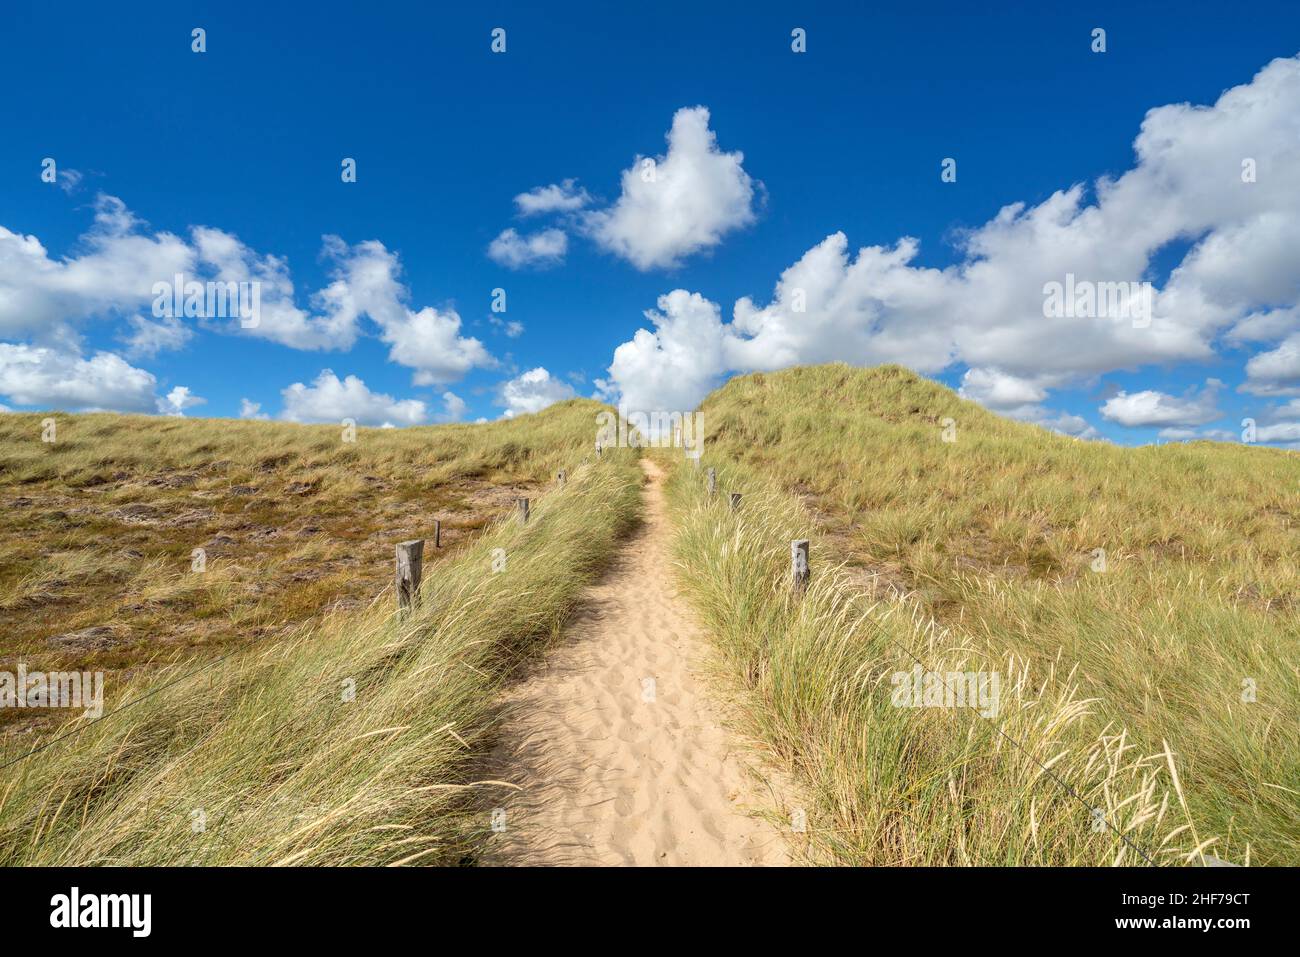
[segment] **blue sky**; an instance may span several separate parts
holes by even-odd
[[[1191,434],[1237,439],[1247,415],[1272,442],[1300,441],[1300,360],[1296,70],[1285,62],[1264,81],[1254,80],[1274,60],[1300,52],[1300,11],[1292,4],[1010,4],[995,13],[962,6],[899,4],[892,12],[856,4],[467,4],[459,13],[427,4],[320,4],[309,14],[283,4],[133,4],[129,15],[99,4],[8,4],[0,54],[11,78],[22,78],[0,102],[0,403],[12,408],[160,408],[192,415],[257,414],[334,421],[355,400],[372,423],[473,419],[529,410],[571,391],[670,409],[696,400],[730,373],[845,357],[850,362],[903,361],[1004,413],[1128,444]],[[332,333],[254,333],[185,319],[184,329],[131,342],[150,315],[152,282],[170,280],[169,262],[190,261],[197,278],[211,277],[221,254],[185,259],[203,244],[237,241],[239,263],[279,263],[275,300],[308,323],[333,313]],[[1150,335],[1125,332],[1111,342],[1098,326],[1043,336],[1042,279],[1069,270],[1098,281],[1147,280],[1169,288],[1171,272],[1193,254],[1197,267],[1170,297],[1161,295]],[[831,251],[786,284],[807,283],[810,306],[802,313],[776,288],[782,273],[843,232],[846,258],[838,266]],[[1133,144],[1150,109],[1175,105],[1151,141],[1171,144],[1143,166]],[[551,185],[579,207],[524,216],[516,195]],[[903,236],[919,247],[902,261],[851,270],[862,246],[895,250]],[[548,255],[526,263],[488,249],[506,229]],[[1097,179],[1136,172],[1094,227]],[[1252,85],[1224,108],[1222,121],[1176,105],[1214,106],[1226,89]],[[636,157],[658,157],[665,180],[643,190]],[[320,390],[323,369],[365,384],[353,392]],[[1237,157],[1254,157],[1260,181],[1241,188]],[[1027,216],[1043,203],[1043,217],[1070,220],[1038,235]],[[1019,224],[988,226],[1009,203],[1025,204]],[[1053,195],[1081,183],[1084,192],[1049,217]],[[1067,251],[1045,263],[1018,261],[1055,243]],[[333,286],[353,310],[339,321],[340,301],[312,297]],[[1238,283],[1223,277],[1245,255],[1252,274]],[[736,300],[750,296],[757,314],[737,325]],[[664,137],[683,121],[677,163]],[[791,51],[791,29],[806,30],[807,53]],[[957,182],[942,182],[940,162],[957,160]],[[342,182],[340,162],[355,158],[357,182]],[[506,52],[490,50],[492,29],[506,29]],[[1105,28],[1106,51],[1093,53],[1091,30]],[[493,289],[505,289],[507,311],[492,313]],[[206,52],[193,52],[191,30],[206,30]],[[42,182],[42,160],[52,158],[60,175]],[[986,258],[994,275],[964,275]]]

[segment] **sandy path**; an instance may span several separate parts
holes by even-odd
[[[565,638],[532,675],[513,689],[509,697],[506,741],[496,757],[507,777],[525,788],[505,805],[504,830],[494,837],[491,862],[521,864],[732,865],[789,863],[785,842],[776,827],[751,813],[775,801],[746,763],[748,756],[725,729],[696,669],[706,649],[684,599],[674,596],[669,555],[670,532],[660,470],[643,461],[647,474],[645,524],[627,540],[605,580],[592,587]]]

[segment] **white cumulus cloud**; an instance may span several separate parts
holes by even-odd
[[[1217,406],[1217,395],[1222,383],[1212,378],[1199,393],[1194,390],[1179,398],[1156,390],[1144,390],[1132,393],[1122,391],[1105,402],[1099,409],[1103,417],[1128,427],[1187,427],[1204,425],[1223,417]]]
[[[488,246],[488,256],[499,264],[511,269],[519,269],[530,266],[545,267],[560,264],[566,255],[568,243],[567,235],[562,229],[550,228],[528,235],[522,235],[512,228],[506,228]]]
[[[412,368],[418,385],[451,382],[475,367],[492,367],[496,363],[479,340],[461,335],[461,320],[453,308],[409,307],[410,292],[401,280],[399,257],[374,239],[349,246],[336,236],[324,236],[323,251],[330,268],[330,283],[306,298],[311,308],[300,307],[287,262],[279,256],[258,253],[230,233],[210,226],[191,227],[188,240],[166,232],[153,232],[116,197],[99,194],[92,227],[81,237],[79,253],[60,259],[52,258],[36,237],[16,234],[0,226],[0,338],[25,339],[72,354],[79,350],[82,323],[94,319],[119,320],[125,325],[118,334],[132,357],[148,357],[186,344],[196,325],[305,350],[348,350],[361,335],[374,334],[391,346],[390,360]],[[182,283],[239,283],[257,303],[255,322],[247,326],[239,316],[169,316],[178,275]]]
[[[192,270],[196,252],[180,238],[164,231],[147,237],[136,232],[139,222],[116,197],[100,194],[96,201],[94,224],[81,238],[82,251],[77,256],[54,260],[35,236],[23,236],[0,226],[0,338],[32,338],[39,344],[75,349],[79,341],[78,323],[94,317],[132,315],[152,302],[152,284],[176,273]]]
[[[692,407],[723,375],[838,360],[864,365],[895,361],[930,375],[962,362],[972,370],[963,385],[967,395],[1034,421],[1050,414],[1040,404],[1051,390],[1080,384],[1110,371],[1213,358],[1221,340],[1290,340],[1248,362],[1249,389],[1276,394],[1300,394],[1300,270],[1294,269],[1294,250],[1300,247],[1300,182],[1290,172],[1300,167],[1300,57],[1268,63],[1249,83],[1225,91],[1211,107],[1177,103],[1148,111],[1134,144],[1135,164],[1121,176],[1065,187],[1035,206],[1012,202],[986,223],[960,235],[959,262],[941,269],[922,266],[918,241],[908,237],[851,251],[846,235],[834,232],[781,273],[769,302],[740,298],[726,323],[719,308],[696,293],[676,289],[646,316],[652,324],[616,349],[602,393],[648,408]],[[1089,315],[1044,317],[1044,286],[1072,275],[1078,284],[1147,281],[1159,255],[1191,239],[1191,246],[1160,289],[1154,289],[1149,323],[1102,307]],[[654,195],[629,171],[624,178],[628,210],[651,209]],[[1257,181],[1242,181],[1242,153],[1256,161]],[[642,251],[640,265],[652,265],[673,257]],[[654,223],[646,222],[647,242],[656,248]]]
[[[1007,374],[996,369],[972,368],[965,373],[958,391],[960,395],[1008,417],[1036,424],[1063,434],[1090,439],[1097,438],[1100,434],[1082,416],[1054,410],[1042,404],[1053,381],[1052,377],[1020,377]]]
[[[65,409],[71,411],[94,411],[105,410],[146,413],[155,411],[158,403],[155,397],[156,379],[150,372],[133,367],[114,353],[100,352],[87,359],[70,352],[52,348],[0,342],[0,393],[19,405],[35,406],[44,409]]]
[[[521,216],[529,216],[560,212],[570,212],[580,209],[588,204],[591,198],[585,189],[577,187],[575,179],[566,179],[562,183],[543,186],[515,196],[514,201]]]
[[[537,412],[555,403],[574,397],[575,392],[569,384],[552,376],[544,367],[537,367],[503,383],[498,390],[498,403],[505,408],[503,417],[511,418],[517,415]]]
[[[1293,334],[1282,341],[1273,349],[1256,354],[1249,359],[1246,365],[1247,381],[1242,387],[1244,391],[1262,395],[1300,395],[1300,334]]]
[[[964,374],[959,391],[960,395],[995,410],[1007,410],[1041,402],[1047,397],[1047,388],[1035,380],[1009,375],[996,369],[972,368]]]
[[[415,399],[397,400],[386,394],[372,392],[360,378],[351,374],[341,381],[329,368],[321,371],[312,384],[294,383],[282,390],[284,405],[281,417],[287,421],[300,422],[341,422],[345,419],[353,419],[358,425],[377,426],[394,423],[414,425],[424,422],[428,415],[426,403]]]
[[[367,316],[378,326],[379,338],[390,346],[388,360],[413,369],[413,384],[422,386],[443,384],[457,380],[476,367],[492,367],[496,362],[477,338],[461,336],[462,321],[455,309],[427,306],[415,311],[406,304],[410,294],[400,279],[401,267],[397,256],[378,241],[366,241],[350,247],[339,238],[326,236],[326,255],[334,263],[334,280],[316,296],[317,302],[342,326],[353,325],[361,315]]]
[[[156,403],[159,414],[179,417],[183,417],[186,409],[205,403],[206,399],[192,394],[191,390],[185,386],[176,386]]]
[[[442,396],[443,406],[443,412],[437,417],[440,422],[456,422],[462,419],[467,409],[467,403],[460,397],[449,391],[445,391]]]
[[[599,394],[625,403],[630,411],[683,411],[691,409],[717,384],[721,375],[733,362],[727,354],[728,338],[721,321],[719,307],[698,294],[679,289],[659,297],[656,309],[644,313],[655,330],[638,329],[633,340],[617,347],[606,379],[595,380]]]
[[[627,260],[640,270],[674,266],[687,255],[716,246],[724,234],[754,222],[754,183],[744,169],[742,152],[722,153],[709,126],[710,114],[707,108],[701,106],[677,110],[667,136],[668,154],[657,158],[638,156],[631,167],[621,174],[622,195],[611,207],[586,213],[585,227],[598,245]]]
[[[182,348],[193,336],[193,330],[176,317],[164,317],[157,321],[152,321],[140,315],[133,315],[127,318],[130,332],[120,337],[126,347],[126,354],[133,358],[151,358],[163,351],[170,351]]]

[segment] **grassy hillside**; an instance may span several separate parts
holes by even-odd
[[[700,474],[683,468],[675,480],[686,581],[750,690],[755,726],[800,771],[818,799],[821,849],[841,861],[876,863],[1093,863],[1140,860],[1111,825],[1162,861],[1180,861],[1198,844],[1233,862],[1300,864],[1300,495],[1300,459],[1280,450],[1205,443],[1129,449],[1071,439],[1003,419],[897,366],[863,370],[833,365],[735,379],[704,402],[705,464],[719,468],[721,489],[745,493],[740,514],[706,498]],[[917,657],[930,669],[999,669],[1010,705],[994,723],[963,712],[890,707],[891,673],[912,668]],[[791,538],[812,538],[815,586],[804,603],[791,603],[782,586]],[[1090,807],[1109,808],[1105,833],[1091,831]],[[1061,782],[1074,786],[1088,806],[1067,797]]]
[[[641,473],[631,452],[616,449],[588,463],[596,404],[577,400],[511,423],[363,433],[354,448],[335,448],[336,431],[263,424],[73,419],[65,430],[72,449],[48,461],[10,450],[4,462],[8,479],[46,489],[108,471],[152,468],[197,471],[206,459],[228,458],[227,481],[274,487],[310,480],[318,491],[310,520],[327,528],[383,528],[384,567],[363,607],[321,613],[249,646],[234,619],[223,652],[126,674],[109,671],[105,718],[91,724],[78,718],[54,733],[11,735],[0,743],[0,864],[343,864],[454,863],[472,859],[488,829],[495,783],[477,781],[473,768],[492,743],[495,691],[522,661],[554,634],[638,514]],[[425,569],[421,606],[401,621],[392,613],[391,566],[398,516],[427,535],[430,518],[471,482],[541,483],[559,466],[569,470],[567,486],[533,491],[530,523],[481,517],[482,533]],[[385,491],[370,494],[366,475],[379,476]],[[124,483],[117,495],[138,496]],[[97,429],[110,432],[97,447]],[[4,427],[22,432],[10,416]]]
[[[56,415],[55,442],[42,442],[44,414],[0,414],[0,506],[6,517],[0,532],[0,668],[21,658],[34,666],[120,670],[214,653],[234,643],[275,640],[294,626],[333,607],[344,610],[366,604],[392,576],[393,544],[403,539],[433,537],[433,519],[441,519],[443,550],[428,549],[425,563],[438,563],[512,505],[514,497],[548,485],[558,467],[571,466],[590,453],[597,403],[573,399],[536,416],[478,426],[457,425],[404,429],[360,429],[348,443],[340,426],[110,415]],[[35,711],[0,711],[0,723],[31,722]],[[195,571],[194,549],[203,549],[204,571]]]

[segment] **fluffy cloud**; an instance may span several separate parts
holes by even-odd
[[[475,367],[491,367],[496,363],[478,338],[460,336],[462,321],[455,309],[426,306],[417,311],[407,307],[408,290],[399,280],[401,269],[398,257],[377,241],[366,241],[350,247],[337,237],[326,237],[326,255],[334,264],[334,281],[315,297],[340,326],[354,326],[361,315],[368,316],[379,328],[379,338],[390,346],[388,360],[414,369],[413,383],[420,386],[445,384],[460,378]]]
[[[1056,432],[1084,439],[1094,439],[1100,437],[1098,431],[1082,417],[1071,413],[1054,411],[1042,406],[1034,405],[1019,408],[1008,414],[1014,418],[1033,423]]]
[[[549,213],[576,211],[587,205],[591,198],[585,189],[577,188],[575,179],[566,179],[562,183],[543,186],[515,196],[514,201],[521,216],[530,216]]]
[[[1300,443],[1300,422],[1282,422],[1258,427],[1256,438],[1259,442],[1294,443]]]
[[[94,224],[81,239],[81,254],[54,261],[35,237],[18,235],[0,226],[0,337],[33,339],[35,344],[75,353],[80,343],[79,323],[93,318],[124,319],[126,327],[121,336],[131,356],[147,357],[182,346],[194,333],[180,316],[168,315],[171,292],[155,293],[156,284],[174,285],[177,274],[185,282],[255,283],[258,305],[255,324],[245,327],[239,316],[197,317],[197,323],[234,334],[265,339],[300,350],[348,350],[365,331],[362,320],[369,317],[381,339],[391,346],[390,359],[414,369],[417,384],[445,383],[458,378],[476,366],[489,367],[496,363],[478,339],[460,336],[461,320],[453,309],[410,308],[398,257],[376,240],[350,246],[334,235],[324,237],[324,257],[330,265],[330,283],[309,298],[311,310],[300,307],[286,261],[279,257],[259,254],[231,234],[208,226],[192,227],[188,241],[165,231],[151,234],[118,198],[101,194],[96,200]],[[152,322],[140,313],[161,312]]]
[[[1270,419],[1291,421],[1296,420],[1300,420],[1300,398],[1294,398],[1283,405],[1275,407],[1271,410]]]
[[[1247,381],[1243,386],[1244,391],[1262,395],[1291,395],[1300,394],[1300,333],[1286,338],[1275,348],[1258,354],[1250,358],[1246,365]]]
[[[479,340],[458,336],[462,321],[454,310],[440,311],[431,307],[426,307],[418,312],[408,314],[404,320],[385,327],[382,338],[390,344],[389,360],[413,368],[413,383],[418,386],[439,385],[460,378],[474,367],[494,364]]]
[[[1295,447],[1300,447],[1300,398],[1294,398],[1285,404],[1268,410],[1264,416],[1267,424],[1258,425],[1255,438],[1259,441],[1280,443]]]
[[[1049,387],[1055,381],[1050,377],[1035,377],[1027,378],[1009,375],[996,369],[972,368],[964,374],[959,391],[960,395],[1009,417],[1036,424],[1063,434],[1090,439],[1098,437],[1099,433],[1081,416],[1050,409],[1040,403],[1047,397]]]
[[[99,352],[87,360],[73,353],[46,347],[0,343],[0,393],[19,405],[75,411],[107,410],[142,413],[155,411],[158,403],[155,397],[156,379],[151,373],[131,366],[120,357],[109,352]]]
[[[37,344],[75,349],[79,341],[78,322],[94,317],[133,314],[152,302],[151,286],[164,277],[192,270],[196,252],[180,238],[165,232],[145,237],[134,232],[140,224],[119,199],[101,194],[96,201],[94,224],[81,238],[82,254],[62,260],[53,260],[36,237],[18,235],[0,225],[0,338],[33,338]]]
[[[964,374],[959,392],[961,396],[996,410],[1004,410],[1039,403],[1047,397],[1047,390],[1043,385],[1032,380],[1009,375],[995,369],[977,368],[969,370]]]
[[[340,422],[350,418],[360,425],[378,426],[388,423],[415,425],[424,422],[428,415],[425,403],[416,399],[396,400],[389,395],[372,392],[359,377],[350,375],[341,381],[330,369],[324,369],[310,386],[297,382],[282,390],[284,406],[281,418],[295,422]]]
[[[260,255],[229,233],[211,227],[197,227],[192,230],[192,240],[203,277],[222,282],[257,283],[258,307],[255,325],[244,327],[238,317],[228,317],[222,322],[208,321],[231,332],[272,341],[299,350],[347,350],[354,344],[359,333],[357,315],[335,307],[334,301],[319,294],[313,300],[327,308],[320,314],[314,315],[296,305],[294,287],[286,261],[273,255]],[[326,252],[342,242],[333,237],[326,237]],[[336,280],[341,267],[336,263]]]
[[[1135,141],[1136,165],[1117,179],[1101,178],[1090,191],[1076,183],[1032,207],[1016,202],[959,239],[960,261],[942,270],[919,265],[919,244],[909,237],[851,252],[844,233],[832,233],[781,274],[768,304],[739,299],[727,324],[716,305],[682,289],[660,299],[660,311],[647,313],[654,330],[643,329],[616,350],[604,390],[649,408],[691,407],[722,375],[840,359],[858,364],[898,362],[930,374],[963,362],[974,371],[965,384],[968,395],[1028,414],[1044,414],[1038,402],[1049,390],[1088,381],[1105,372],[1157,363],[1210,359],[1219,340],[1294,337],[1246,366],[1254,388],[1300,392],[1300,273],[1293,267],[1300,223],[1300,186],[1290,171],[1300,167],[1300,57],[1270,62],[1251,82],[1224,92],[1213,106],[1172,105],[1150,110]],[[1150,315],[1139,322],[1111,307],[1064,318],[1044,317],[1044,287],[1048,282],[1137,283],[1149,278],[1156,256],[1191,239],[1190,249],[1153,297]],[[627,210],[649,209],[654,194],[629,171],[624,178]],[[1242,179],[1242,152],[1256,161],[1256,182]],[[673,256],[643,251],[636,262],[647,267]],[[650,246],[657,249],[654,223],[646,222]]]
[[[529,266],[545,267],[561,263],[567,252],[567,234],[559,229],[551,228],[526,236],[520,235],[514,228],[507,228],[492,241],[488,248],[488,256],[499,264],[511,269],[519,269]]]
[[[1204,425],[1221,418],[1223,414],[1217,407],[1217,395],[1222,383],[1212,378],[1198,395],[1193,389],[1181,398],[1154,390],[1145,390],[1133,393],[1122,391],[1099,407],[1102,417],[1128,427],[1188,427]]]
[[[1173,441],[1207,440],[1224,442],[1237,440],[1238,436],[1230,430],[1224,429],[1201,429],[1185,427],[1170,427],[1159,430],[1158,438]]]
[[[183,417],[185,409],[205,403],[205,399],[192,394],[190,388],[183,386],[176,386],[165,396],[158,400],[157,407],[160,414]]]
[[[246,398],[241,398],[239,417],[243,419],[265,420],[270,417],[261,411],[261,404],[250,400]]]
[[[456,422],[462,419],[467,409],[467,404],[463,399],[448,390],[442,394],[443,412],[437,417],[440,422]]]
[[[572,387],[561,380],[554,378],[544,367],[537,367],[505,382],[499,387],[498,402],[505,408],[504,417],[511,418],[520,414],[535,413],[557,402],[574,397],[575,393]]]
[[[679,289],[659,297],[656,310],[648,310],[644,315],[654,327],[654,332],[640,328],[632,341],[616,348],[609,370],[609,378],[596,380],[599,393],[611,399],[621,399],[631,411],[666,411],[691,409],[715,386],[723,371],[734,361],[727,353],[729,339],[720,318],[719,307],[698,294]]]
[[[155,396],[157,381],[152,373],[132,366],[117,354],[101,351],[86,359],[73,350],[23,344],[0,343],[0,393],[18,404],[47,409],[65,409],[71,411],[110,411],[183,415],[185,410],[204,403],[205,399],[195,395],[185,386],[176,386],[164,396]]]
[[[601,247],[627,260],[641,270],[672,266],[685,256],[717,245],[726,232],[749,225],[756,218],[753,210],[754,184],[742,166],[743,153],[722,153],[717,147],[715,134],[709,128],[710,112],[703,106],[678,110],[667,135],[668,155],[654,159],[638,156],[631,167],[622,173],[622,193],[612,207],[586,214],[585,228]]]
[[[126,346],[127,355],[133,358],[152,358],[162,351],[176,350],[184,346],[193,337],[193,331],[175,317],[165,317],[155,323],[139,315],[133,315],[128,318],[130,333],[120,337]]]

